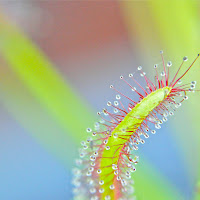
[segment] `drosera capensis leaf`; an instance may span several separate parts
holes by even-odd
[[[194,64],[198,58],[199,54],[187,69],[183,72],[181,72],[183,65],[188,60],[185,56],[175,74],[171,79],[169,70],[172,65],[172,61],[165,63],[162,50],[161,53],[163,71],[159,74],[158,69],[158,65],[154,65],[155,71],[155,80],[151,81],[142,70],[141,65],[137,68],[144,80],[146,87],[142,87],[134,78],[132,74],[129,74],[129,76],[138,88],[134,87],[121,76],[120,77],[130,88],[132,93],[133,92],[139,96],[139,101],[135,101],[118,90],[112,85],[109,87],[117,92],[116,101],[107,103],[108,107],[113,108],[113,111],[104,108],[102,112],[97,113],[102,119],[96,123],[94,132],[91,128],[87,128],[87,132],[91,132],[94,137],[81,142],[83,147],[80,151],[80,159],[76,160],[77,167],[73,171],[75,176],[73,182],[76,187],[74,190],[75,198],[79,199],[81,196],[91,200],[124,200],[133,199],[132,194],[134,192],[132,176],[130,175],[136,171],[136,166],[139,161],[139,157],[133,154],[134,150],[138,150],[138,145],[146,143],[144,139],[149,137],[149,132],[155,135],[156,131],[152,127],[153,124],[157,130],[161,128],[161,124],[167,121],[168,116],[174,115],[174,111],[181,106],[182,102],[188,99],[187,92],[195,92],[196,81],[192,81],[191,83],[182,84],[182,80]],[[124,97],[128,102],[128,106],[123,105],[121,98]]]
[[[163,101],[169,93],[171,89],[170,87],[166,87],[157,90],[153,92],[146,97],[134,107],[118,125],[112,132],[112,136],[108,139],[108,142],[106,148],[104,148],[102,153],[102,157],[114,157],[113,159],[105,159],[104,162],[101,162],[102,173],[100,175],[100,179],[104,180],[104,177],[109,174],[109,179],[106,179],[109,186],[109,183],[110,179],[114,181],[115,175],[113,172],[113,168],[107,167],[105,166],[112,166],[117,165],[118,166],[121,165],[120,161],[124,159],[120,159],[121,155],[119,154],[124,150],[122,150],[124,141],[124,138],[127,142],[130,139],[131,135],[127,135],[127,127],[133,132],[137,132],[136,131],[140,126],[144,120],[149,114],[149,113],[159,105],[161,101]],[[111,198],[116,199],[118,197],[114,198],[114,192],[112,189],[112,194],[110,191],[110,194]],[[105,185],[104,191],[105,190],[109,191],[109,187],[108,189],[105,181],[104,181]],[[135,167],[131,169],[135,170]],[[120,137],[115,137],[118,135]],[[106,149],[109,147],[109,150]],[[104,194],[106,195],[106,191]],[[104,198],[103,194],[102,197]],[[117,166],[116,168],[117,171]]]

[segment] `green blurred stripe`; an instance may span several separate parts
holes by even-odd
[[[159,27],[160,35],[162,35],[163,45],[171,49],[171,54],[177,54],[177,51],[182,53],[186,53],[192,50],[196,47],[197,51],[198,49],[197,42],[199,38],[199,34],[195,30],[198,25],[197,21],[198,17],[198,9],[197,5],[195,1],[185,0],[180,2],[179,0],[168,1],[164,0],[165,1],[152,1],[152,14],[154,15],[154,19],[158,27]],[[199,52],[194,52],[197,53]]]
[[[155,45],[155,41],[158,41],[157,26],[153,23],[152,19],[152,15],[150,7],[151,7],[151,1],[120,1],[120,6],[122,13],[122,17],[124,18],[126,27],[132,43],[135,49],[137,47],[139,53],[137,54],[140,55],[144,55],[145,59],[149,60],[151,57],[151,52],[153,53],[152,49],[153,49]],[[135,36],[137,37],[132,37]]]
[[[196,187],[197,193],[195,197],[195,200],[200,200],[200,180],[197,185],[197,189]]]
[[[176,187],[172,187],[172,186],[160,172],[155,169],[144,160],[143,160],[138,164],[136,173],[134,173],[133,178],[134,182],[135,180],[135,186],[134,184],[137,199],[140,200],[179,200],[183,199],[183,198],[180,193],[176,190]]]
[[[32,136],[34,140],[43,147],[60,162],[66,167],[70,167],[74,164],[73,161],[75,156],[77,156],[77,151],[78,145],[72,142],[70,134],[66,134],[66,131],[57,123],[55,121],[54,117],[50,116],[46,109],[35,99],[23,83],[19,80],[17,75],[4,63],[0,61],[0,72],[1,76],[0,81],[0,102],[9,114],[14,120],[18,122],[18,126],[21,126],[21,130],[24,131]],[[9,134],[15,134],[14,132]]]
[[[94,121],[94,117],[90,113],[91,110],[89,108],[83,100],[80,100],[80,96],[79,96],[72,90],[70,86],[55,69],[42,52],[31,42],[27,38],[18,28],[10,25],[6,22],[1,19],[0,24],[0,51],[6,61],[9,65],[15,72],[21,81],[23,81],[26,86],[34,97],[38,99],[43,106],[49,113],[60,125],[66,132],[74,133],[67,136],[71,137],[75,142],[79,140],[80,133],[85,133],[86,125],[90,125]]]

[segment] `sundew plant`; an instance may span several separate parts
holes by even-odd
[[[125,80],[123,76],[119,78],[130,88],[130,92],[134,92],[139,97],[137,101],[124,94],[112,85],[109,87],[116,91],[116,100],[113,102],[107,101],[107,108],[97,113],[101,120],[95,124],[94,130],[87,128],[87,132],[92,135],[87,140],[81,142],[82,147],[80,150],[80,158],[76,160],[77,167],[73,169],[74,199],[78,200],[128,200],[133,199],[132,194],[134,192],[132,175],[136,170],[136,166],[139,161],[139,157],[135,153],[138,148],[138,144],[145,144],[145,138],[149,138],[149,134],[156,134],[156,129],[160,129],[162,124],[168,120],[168,117],[174,115],[174,111],[181,106],[184,101],[188,99],[187,92],[196,92],[195,88],[196,82],[182,83],[182,79],[189,71],[200,55],[199,53],[192,63],[182,72],[185,63],[188,59],[184,57],[175,74],[171,77],[170,68],[173,65],[171,61],[165,63],[163,55],[163,51],[161,51],[162,66],[162,70],[158,68],[158,65],[154,65],[155,71],[154,79],[150,80],[146,75],[141,66],[138,67],[138,71],[143,78],[144,84],[140,83],[135,79],[133,74],[129,74],[130,81]],[[126,101],[126,107],[124,102]]]

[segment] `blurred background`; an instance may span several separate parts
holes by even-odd
[[[92,126],[97,119],[96,112],[105,107],[107,101],[114,99],[115,93],[109,89],[109,85],[114,83],[118,87],[124,89],[119,80],[120,74],[128,78],[128,73],[134,73],[139,65],[142,65],[148,76],[152,79],[154,73],[153,68],[154,64],[162,65],[159,51],[163,49],[165,61],[172,60],[171,74],[173,75],[181,63],[183,56],[188,56],[189,60],[183,67],[187,68],[200,51],[200,1],[183,0],[165,1],[26,1],[10,1],[2,0],[0,4],[0,161],[0,200],[73,200],[71,180],[71,170],[74,165],[74,160],[78,155],[78,148],[81,141],[87,137],[86,128]],[[200,199],[200,158],[199,154],[200,134],[198,123],[200,118],[199,92],[189,94],[189,99],[168,123],[155,135],[151,135],[144,145],[139,148],[140,162],[134,175],[135,185],[135,194],[138,200],[187,200]],[[185,79],[184,82],[196,80],[198,86],[200,82],[200,60],[198,60]],[[136,77],[140,82],[140,78],[136,73]]]

